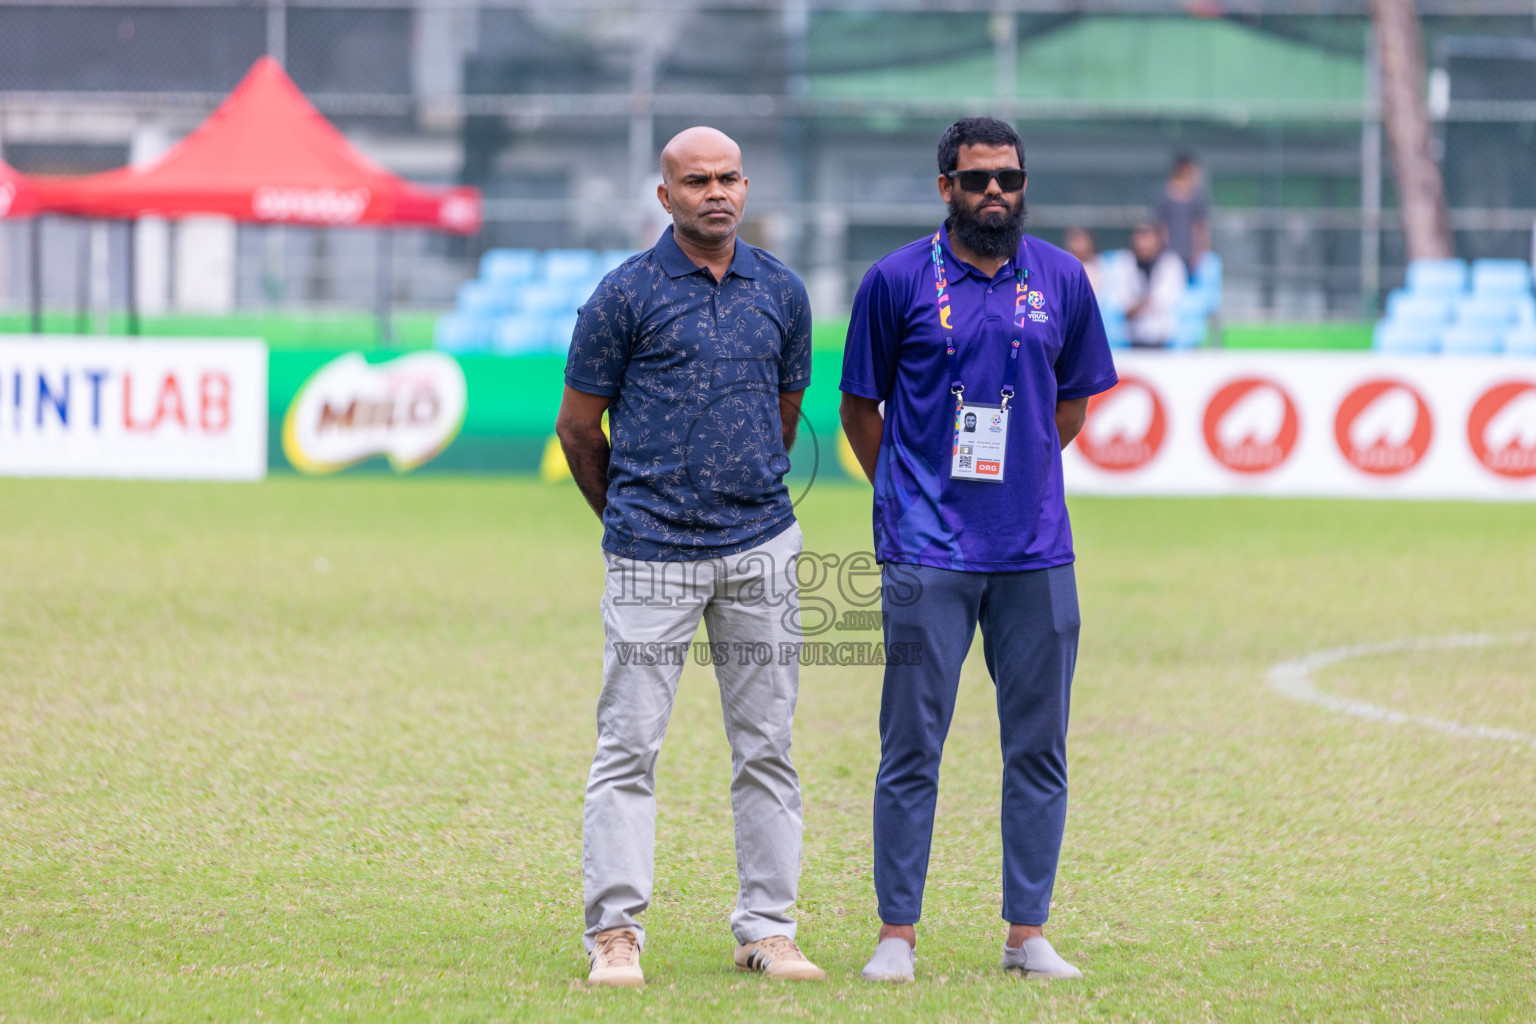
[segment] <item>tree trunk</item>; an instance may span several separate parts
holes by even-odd
[[[1413,0],[1369,0],[1379,39],[1383,106],[1410,259],[1451,257],[1454,251],[1442,178],[1433,151],[1433,139],[1426,101],[1426,81],[1420,24]]]

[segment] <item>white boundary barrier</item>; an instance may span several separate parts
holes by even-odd
[[[268,426],[267,349],[263,342],[45,338],[0,342],[0,476],[232,480],[260,480],[266,475]]]
[[[1208,351],[1183,353],[1117,352],[1120,386],[1092,400],[1084,432],[1064,454],[1067,490],[1080,494],[1223,495],[1227,494],[1536,501],[1536,359],[1501,357],[1390,357],[1352,353],[1249,353]]]

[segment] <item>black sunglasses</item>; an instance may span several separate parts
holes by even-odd
[[[996,179],[1000,190],[1006,193],[1016,192],[1023,189],[1026,179],[1026,173],[1023,169],[1010,168],[996,170],[974,169],[946,172],[945,176],[956,182],[963,191],[974,193],[982,193],[986,191],[991,180]]]

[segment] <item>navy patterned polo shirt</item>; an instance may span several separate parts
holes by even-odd
[[[619,556],[649,561],[677,561],[731,555],[766,542],[794,523],[793,506],[783,479],[790,462],[783,445],[777,395],[807,388],[811,372],[811,316],[804,282],[773,256],[738,239],[730,268],[721,282],[682,253],[669,226],[653,248],[634,256],[606,276],[580,312],[566,366],[566,384],[575,390],[615,398],[609,409],[611,455],[603,548]]]

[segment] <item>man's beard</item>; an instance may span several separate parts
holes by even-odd
[[[958,193],[953,195],[948,205],[949,214],[948,227],[952,239],[976,255],[989,259],[1008,259],[1015,255],[1023,235],[1027,216],[1027,204],[1023,196],[1019,196],[1018,209],[1009,213],[1000,223],[988,223],[967,208]]]

